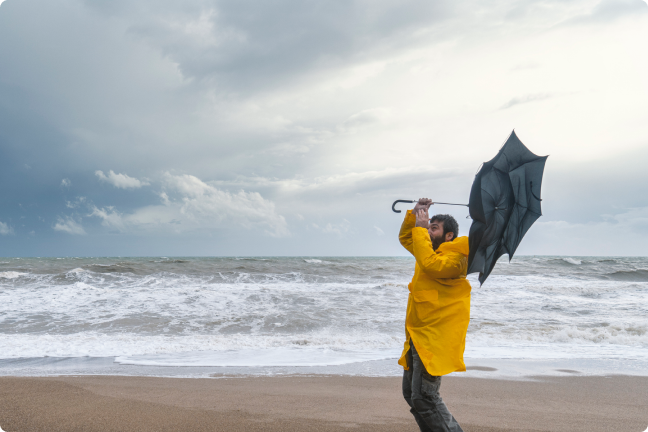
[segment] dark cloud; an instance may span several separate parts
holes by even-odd
[[[193,0],[187,2],[145,1],[129,4],[108,5],[102,2],[88,1],[88,6],[102,13],[106,12],[124,20],[130,33],[141,38],[177,63],[184,76],[214,85],[226,92],[247,92],[288,83],[301,78],[304,72],[317,70],[318,72],[374,57],[385,51],[392,52],[416,41],[422,31],[453,16],[453,2],[410,0],[351,1],[335,0],[326,2],[289,0],[266,2],[247,0]]]
[[[648,14],[648,4],[643,0],[602,0],[589,13],[569,19],[564,24],[568,25],[589,24],[594,24],[611,22],[621,18]]]

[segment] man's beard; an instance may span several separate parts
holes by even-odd
[[[430,237],[432,244],[434,250],[436,251],[439,246],[444,242],[444,234],[441,234],[435,237],[430,236]]]

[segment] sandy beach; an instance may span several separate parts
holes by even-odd
[[[400,393],[400,379],[390,377],[310,376],[193,379],[105,376],[35,378],[15,377],[0,377],[0,427],[8,432],[49,431],[337,431],[417,431],[416,426]],[[465,431],[597,431],[642,432],[648,425],[648,378],[622,376],[600,377],[578,377],[574,376],[522,381],[445,377],[442,387],[442,396]]]

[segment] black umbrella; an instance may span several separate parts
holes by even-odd
[[[537,156],[528,150],[513,131],[497,155],[491,160],[483,164],[476,176],[472,186],[468,207],[473,220],[469,235],[469,248],[468,273],[480,272],[479,280],[482,285],[503,253],[507,254],[511,260],[520,242],[532,224],[541,216],[540,192],[544,166],[548,156]],[[396,212],[395,206],[399,202],[413,203],[417,201],[398,200],[391,207]],[[434,203],[438,204],[464,205],[466,204]]]
[[[547,156],[536,156],[519,139],[513,131],[504,145],[493,159],[483,164],[476,176],[472,186],[469,202],[470,215],[473,220],[469,235],[469,258],[468,273],[480,272],[479,281],[483,284],[498,260],[503,254],[507,254],[511,260],[520,242],[530,227],[541,215],[541,200],[540,195],[543,172]]]

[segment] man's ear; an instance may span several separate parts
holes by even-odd
[[[447,242],[451,242],[453,240],[454,234],[453,232],[449,232],[445,234],[445,241]]]

